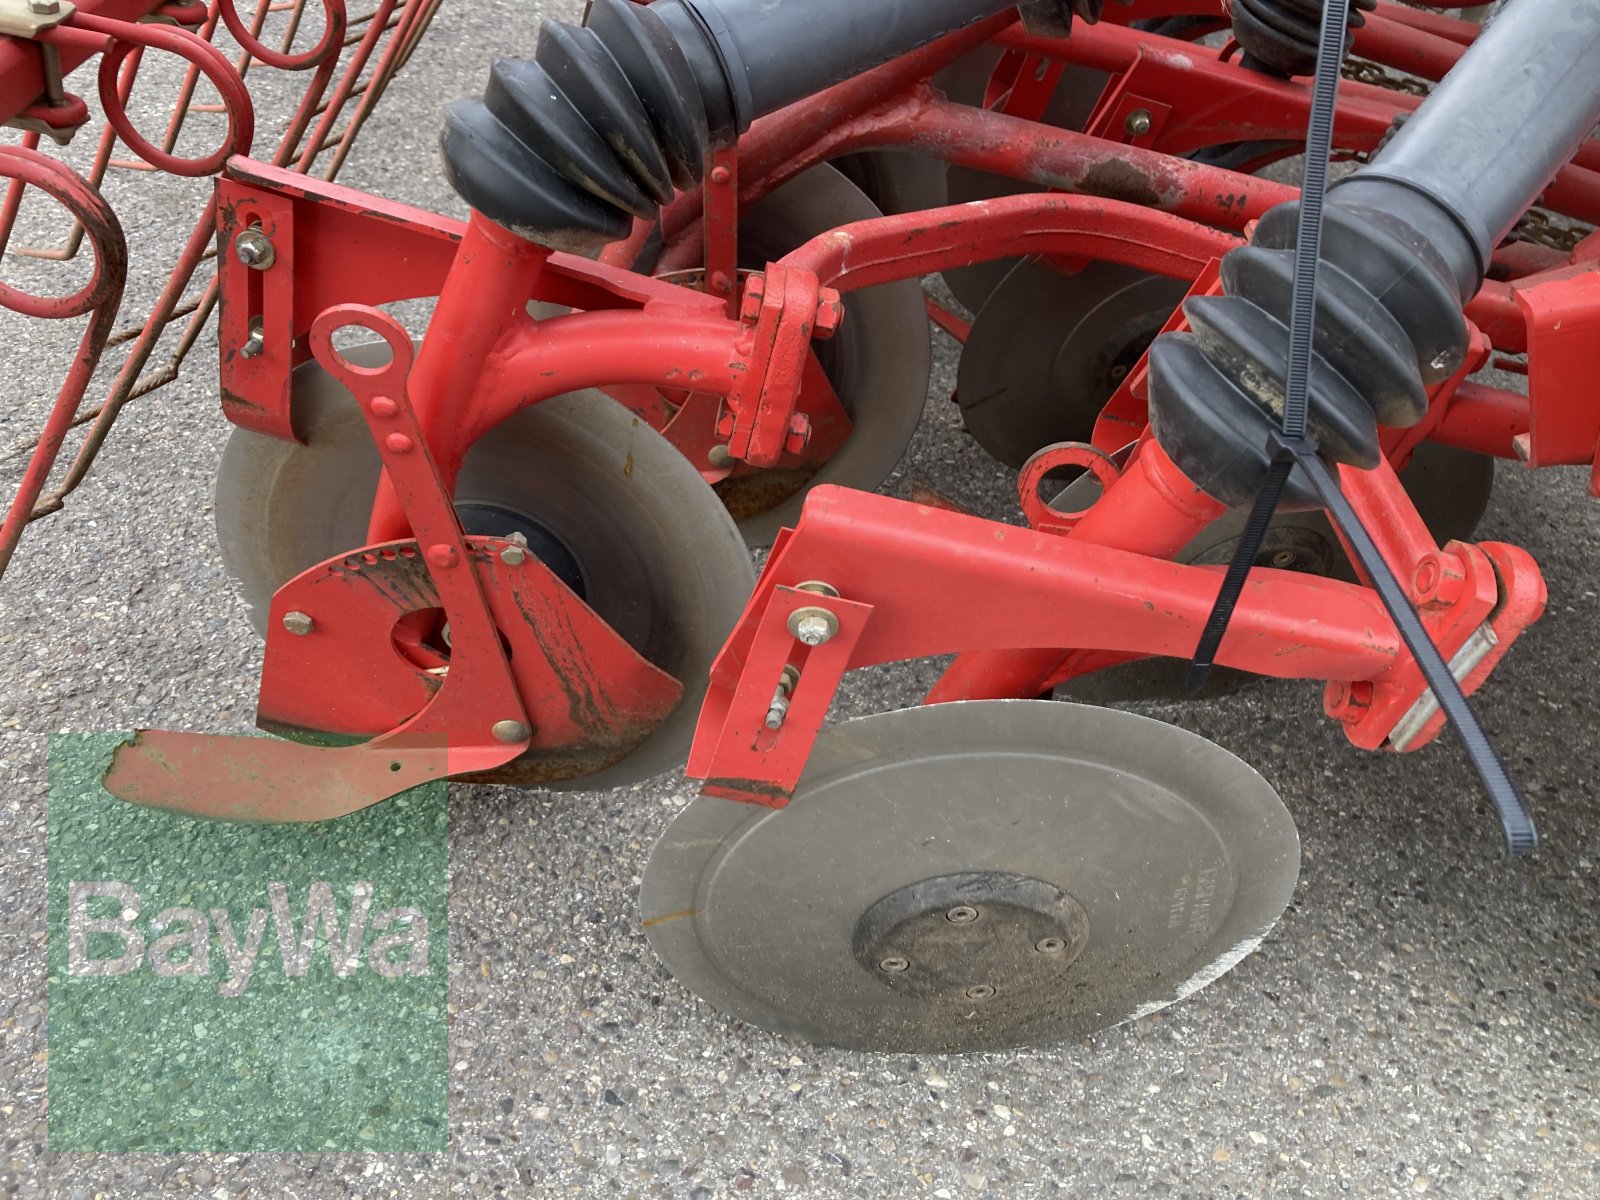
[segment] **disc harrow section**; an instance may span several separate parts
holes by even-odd
[[[1003,1049],[1076,1037],[1158,1010],[1213,982],[1254,948],[1277,920],[1293,891],[1300,856],[1293,823],[1273,789],[1245,764],[1205,739],[1133,714],[1044,701],[989,701],[901,710],[848,721],[822,735],[791,803],[778,811],[705,796],[678,814],[652,853],[642,884],[643,924],[653,946],[681,982],[728,1015],[807,1041],[863,1050],[934,1053]]]
[[[1320,688],[1324,712],[1357,748],[1407,753],[1475,720],[1466,704],[1547,603],[1539,566],[1514,544],[1472,541],[1497,465],[1582,465],[1600,496],[1600,160],[1596,6],[1517,0],[1486,26],[1386,0],[1327,10],[1317,88],[1304,75],[1319,4],[1301,0],[862,4],[857,0],[595,0],[581,26],[553,21],[443,117],[446,173],[472,210],[460,221],[331,183],[365,117],[434,14],[434,0],[382,0],[365,18],[340,5],[163,5],[163,22],[130,22],[130,0],[90,0],[0,39],[0,105],[23,141],[1,151],[0,241],[17,254],[94,254],[89,283],[56,299],[0,290],[0,302],[40,318],[83,318],[86,333],[0,538],[0,567],[28,519],[61,506],[125,403],[169,377],[153,355],[176,323],[172,370],[218,306],[219,396],[233,432],[217,473],[217,538],[266,651],[257,722],[281,739],[146,730],[119,752],[107,786],[136,802],[243,820],[329,820],[428,780],[455,777],[560,789],[630,785],[684,765],[701,792],[665,832],[643,875],[644,928],[677,978],[730,1017],[830,1046],[933,1053],[1000,1049],[1075,1038],[1171,1004],[1221,976],[1266,935],[1292,893],[1299,854],[1292,820],[1268,782],[1204,739],[1124,712],[1039,699],[1137,671],[1162,696],[1189,662]],[[126,166],[220,178],[150,318],[117,333],[129,244],[99,184]],[[933,324],[962,344],[946,463],[1016,471],[1014,493],[943,496],[895,475],[927,404]],[[946,662],[921,705],[829,724],[847,672],[929,658]],[[98,56],[105,130],[87,179],[40,149],[84,116],[60,74]],[[141,134],[125,117],[140,61],[172,52],[186,60],[170,128]],[[56,250],[20,244],[34,193],[52,196],[76,224]],[[296,112],[274,126],[250,92],[269,73],[302,80]],[[104,352],[128,346],[104,405],[81,403]],[[93,422],[64,480],[49,474],[74,425]],[[1324,158],[1349,168],[1319,204]],[[1285,399],[1305,378],[1310,421]],[[1305,200],[1285,159],[1310,163]]]

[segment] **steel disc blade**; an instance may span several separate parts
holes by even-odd
[[[958,368],[957,398],[967,430],[993,457],[1018,469],[1039,448],[1057,441],[1088,440],[1101,409],[1189,289],[1185,282],[1106,262],[1094,262],[1075,275],[1064,275],[1031,259],[1017,264],[984,305],[963,348]]]
[[[667,829],[646,867],[642,891],[644,926],[654,947],[680,982],[727,1014],[785,1035],[847,1048],[927,1052],[986,1050],[1072,1038],[1149,1013],[1192,993],[1232,967],[1267,934],[1291,896],[1298,872],[1298,838],[1274,790],[1241,760],[1197,736],[1123,711],[1018,699],[955,703],[862,717],[823,733],[792,803],[781,811],[712,798],[697,798]]]
[[[582,598],[648,660],[684,682],[685,696],[668,720],[624,760],[580,779],[546,786],[600,788],[627,784],[682,764],[712,662],[754,586],[753,566],[741,536],[710,488],[670,444],[602,393],[589,391],[555,397],[514,415],[480,440],[468,455],[457,485],[456,504],[473,533],[527,532],[534,551],[564,580],[580,582]],[[235,429],[219,466],[215,514],[224,564],[237,581],[257,631],[262,632],[272,594],[285,580],[337,553],[366,544],[368,518],[379,475],[379,460],[360,412],[341,385],[313,362],[297,370],[294,383],[295,423],[307,442],[303,446]],[[369,347],[346,352],[355,361],[371,358]]]
[[[731,477],[716,487],[751,546],[769,545],[781,528],[795,524],[808,487],[828,482],[864,490],[876,489],[897,466],[915,432],[925,406],[931,369],[931,334],[920,283],[912,278],[846,294],[844,319],[832,340],[814,343],[815,352],[854,428],[846,444],[816,472],[766,471]],[[814,237],[845,224],[883,215],[862,191],[831,166],[822,165],[803,172],[765,197],[741,218],[739,243],[740,267],[759,271]]]
[[[894,215],[941,207],[947,203],[946,163],[908,151],[876,150],[865,151],[831,160],[829,164],[838,170],[864,194],[883,214]]]

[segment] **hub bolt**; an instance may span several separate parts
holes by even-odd
[[[1135,110],[1129,114],[1125,121],[1125,131],[1133,137],[1141,137],[1148,133],[1152,126],[1152,115],[1149,110],[1140,108]]]
[[[1046,937],[1039,940],[1036,944],[1035,949],[1040,952],[1054,954],[1063,952],[1066,947],[1065,941],[1057,937]]]
[[[992,997],[996,994],[996,990],[992,985],[980,984],[965,989],[964,995],[967,999],[975,1001],[985,1000]]]
[[[832,639],[838,632],[839,620],[833,612],[824,608],[808,606],[794,610],[788,620],[788,629],[792,636],[807,646],[819,646]]]
[[[241,231],[235,240],[235,253],[240,262],[255,270],[267,270],[275,263],[275,249],[272,242],[259,228],[252,227]]]
[[[527,724],[518,720],[507,719],[496,722],[492,727],[491,733],[497,740],[507,744],[513,744],[527,740],[531,735],[531,730]]]
[[[971,906],[962,905],[951,908],[946,915],[948,921],[957,924],[965,924],[974,922],[978,919],[979,913],[977,909]]]
[[[879,964],[880,970],[889,973],[901,973],[907,971],[910,964],[906,958],[895,956],[884,958]]]
[[[299,636],[307,635],[312,631],[314,624],[313,619],[307,614],[301,611],[295,610],[285,614],[282,620],[283,627],[290,633]]]

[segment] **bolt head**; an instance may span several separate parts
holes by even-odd
[[[234,242],[235,253],[240,262],[253,269],[265,270],[271,267],[275,261],[275,249],[270,239],[257,228],[251,227],[240,232]]]
[[[819,646],[830,640],[839,631],[838,617],[830,611],[819,607],[806,607],[795,610],[789,617],[788,629],[792,636],[807,646]]]
[[[372,399],[369,406],[373,415],[385,419],[395,417],[398,413],[398,403],[393,399],[386,396],[377,396]]]
[[[290,633],[299,636],[309,635],[314,626],[314,621],[309,615],[302,611],[295,610],[286,613],[282,619],[283,628]]]
[[[495,739],[503,743],[510,744],[518,743],[528,740],[531,735],[531,730],[527,724],[518,720],[507,719],[496,722],[492,727],[491,732]]]
[[[980,915],[976,908],[968,905],[960,905],[952,908],[946,912],[947,920],[955,924],[965,924],[975,922]]]
[[[521,566],[527,559],[527,550],[521,546],[513,544],[503,548],[500,553],[500,557],[503,563],[510,566]]]
[[[39,15],[56,15],[60,10],[59,0],[30,0],[29,7],[30,12]]]
[[[1065,940],[1057,937],[1047,937],[1039,940],[1036,944],[1035,949],[1043,953],[1055,954],[1063,952],[1066,947]]]
[[[437,568],[449,568],[455,565],[458,557],[456,547],[448,544],[436,544],[428,548],[426,556],[429,564]]]
[[[412,439],[405,434],[393,433],[386,437],[385,442],[388,449],[392,452],[397,454],[409,452],[413,446]]]
[[[992,985],[980,984],[965,989],[964,995],[967,999],[975,1001],[985,1000],[992,997],[996,994],[996,990]]]
[[[721,185],[725,185],[731,180],[731,173],[727,167],[719,165],[713,168],[710,174],[710,179],[714,184]]]
[[[910,964],[905,958],[897,956],[883,958],[879,965],[881,971],[888,973],[901,973],[908,970]]]
[[[1143,136],[1149,132],[1152,126],[1152,115],[1147,109],[1137,109],[1130,113],[1125,121],[1125,129],[1127,133],[1135,137]]]

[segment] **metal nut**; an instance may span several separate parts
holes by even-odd
[[[819,646],[832,639],[839,631],[839,621],[836,615],[827,609],[809,606],[794,610],[788,620],[787,627],[792,636],[807,646]]]
[[[905,958],[897,956],[883,958],[879,965],[880,970],[889,973],[900,973],[909,969],[909,962]]]
[[[980,915],[976,908],[966,905],[952,907],[946,914],[947,920],[956,924],[965,924],[975,922]]]
[[[507,719],[496,722],[492,727],[491,733],[498,741],[508,744],[512,744],[528,740],[531,735],[531,730],[527,724],[519,720]]]
[[[294,610],[285,614],[281,623],[287,632],[298,636],[308,635],[314,627],[313,619],[303,611]]]
[[[1148,133],[1152,127],[1152,115],[1149,110],[1140,108],[1135,110],[1129,114],[1124,123],[1125,131],[1133,137],[1141,137]]]
[[[240,262],[253,269],[260,270],[267,270],[275,263],[275,249],[272,242],[259,228],[251,227],[240,232],[235,240],[234,246],[236,255]]]
[[[29,0],[29,11],[38,15],[56,15],[60,10],[59,0]]]

